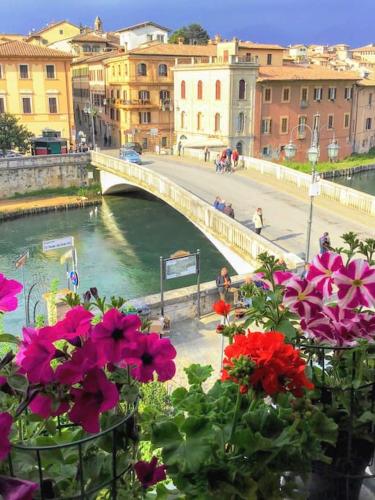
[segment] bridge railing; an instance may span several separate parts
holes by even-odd
[[[44,167],[64,165],[69,164],[69,165],[76,164],[87,164],[90,158],[89,153],[68,153],[70,154],[58,155],[47,155],[25,156],[21,156],[10,158],[0,158],[0,168],[16,168],[37,167],[39,168]]]
[[[266,251],[285,261],[289,267],[294,269],[303,266],[303,261],[296,255],[285,252],[279,247],[217,210],[195,195],[167,178],[143,166],[133,164],[92,150],[91,159],[94,166],[119,176],[130,183],[144,189],[162,199],[184,215],[204,232],[211,235],[251,264],[255,265],[259,254]]]

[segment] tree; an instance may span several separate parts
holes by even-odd
[[[182,38],[184,44],[197,45],[207,45],[209,38],[209,34],[200,24],[194,23],[187,26],[180,28],[173,32],[169,39],[169,43],[178,43],[180,37]]]
[[[20,121],[13,115],[8,113],[0,114],[0,149],[5,156],[6,151],[12,149],[18,149],[22,153],[27,152],[30,146],[30,139],[34,136],[25,126],[18,123]]]

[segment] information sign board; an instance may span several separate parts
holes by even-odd
[[[167,280],[182,277],[190,275],[197,274],[198,270],[197,261],[197,255],[195,254],[177,258],[165,259],[165,269],[164,273],[166,281]]]
[[[61,248],[72,247],[74,246],[74,237],[70,236],[65,237],[56,239],[43,241],[43,252],[51,251],[53,250],[57,250]]]

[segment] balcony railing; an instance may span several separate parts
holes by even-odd
[[[180,57],[175,59],[175,65],[188,65],[211,64],[248,64],[257,65],[259,64],[259,60],[258,56],[246,56],[231,55],[227,56],[212,56],[190,57]]]
[[[115,105],[125,107],[135,107],[133,108],[142,107],[146,107],[157,106],[157,104],[153,105],[150,99],[116,99]]]

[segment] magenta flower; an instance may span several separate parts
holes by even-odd
[[[343,266],[342,257],[336,253],[330,252],[325,252],[325,253],[317,255],[313,260],[310,266],[307,276],[307,280],[317,287],[315,288],[324,295],[322,297],[329,297],[332,293],[333,278],[336,272],[340,270]]]
[[[368,262],[362,259],[357,259],[350,262],[347,267],[343,267],[340,271],[337,271],[334,276],[334,282],[338,288],[338,299],[339,297],[341,307],[348,308],[354,308],[360,306],[371,307],[375,306],[375,266],[369,266]]]
[[[18,347],[18,350],[15,359],[16,364],[20,366],[25,356],[25,351],[28,346],[32,343],[33,339],[37,337],[39,335],[39,331],[37,329],[29,327],[23,327],[22,330],[22,335],[23,337]]]
[[[166,466],[164,465],[157,466],[157,457],[153,457],[150,462],[138,461],[134,466],[137,478],[141,483],[143,488],[147,488],[157,483],[166,479]]]
[[[0,460],[4,460],[8,455],[10,451],[11,447],[9,439],[9,435],[11,430],[13,420],[11,415],[7,412],[2,412],[0,415]]]
[[[59,401],[49,394],[38,393],[28,406],[31,411],[36,414],[46,419],[50,417],[55,417],[62,414],[67,412],[69,410],[69,406],[68,402],[64,401]]]
[[[106,361],[98,343],[94,344],[89,338],[81,348],[77,348],[73,353],[71,359],[58,366],[56,370],[56,380],[60,382],[61,384],[72,385],[79,382],[83,379],[87,372],[97,367],[103,367]]]
[[[88,337],[91,331],[91,321],[94,315],[82,306],[76,306],[67,313],[64,319],[60,321],[55,325],[54,329],[60,340],[63,339],[70,341],[74,341],[78,338],[84,339]]]
[[[104,314],[101,322],[94,326],[91,337],[93,342],[97,344],[99,349],[103,352],[105,357],[108,362],[117,363],[123,359],[123,351],[131,345],[133,337],[141,325],[141,321],[137,315],[124,315],[118,309],[113,308]]]
[[[4,275],[0,273],[0,313],[10,312],[17,309],[18,304],[18,299],[14,296],[22,291],[23,287],[18,281],[12,280],[7,279]]]
[[[7,476],[0,476],[0,497],[4,500],[32,500],[33,496],[33,492],[38,488],[38,485],[30,481]]]
[[[288,281],[294,277],[295,277],[295,274],[291,272],[287,271],[275,271],[273,274],[274,281],[276,285],[285,285]]]
[[[295,277],[287,281],[284,293],[283,304],[293,312],[297,313],[301,317],[310,317],[322,307],[322,297],[321,293],[317,291],[313,285],[306,280]]]
[[[119,394],[116,385],[110,382],[107,378],[103,370],[96,368],[87,373],[82,385],[82,389],[72,388],[70,392],[74,400],[74,405],[69,413],[69,417],[72,422],[81,425],[86,432],[92,433],[96,433],[100,431],[100,425],[99,420],[100,414],[113,408],[117,405],[119,398]]]
[[[173,360],[176,356],[176,351],[169,339],[160,339],[157,333],[146,334],[138,333],[135,339],[136,343],[135,347],[128,349],[125,355],[124,360],[127,364],[131,366],[131,375],[137,380],[144,383],[151,382],[154,378],[154,371],[158,376],[158,380],[162,382],[172,379],[176,370],[175,364]]]
[[[23,371],[27,374],[28,380],[32,383],[48,383],[52,381],[54,374],[53,370],[50,364],[56,353],[56,349],[53,344],[54,334],[52,327],[44,327],[39,330],[37,335],[31,334],[31,341],[26,348],[22,348],[21,360],[20,365]]]

